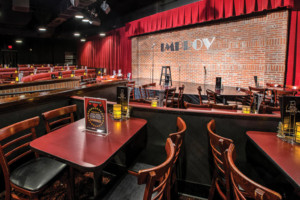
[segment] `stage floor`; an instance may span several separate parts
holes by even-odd
[[[240,96],[244,96],[246,94],[243,92],[241,92],[236,89],[239,87],[235,87],[223,86],[225,87],[221,90],[216,90],[215,85],[203,84],[197,83],[185,82],[173,81],[172,86],[176,87],[177,89],[176,93],[177,92],[179,91],[178,88],[179,87],[183,85],[185,86],[184,93],[184,94],[189,95],[198,95],[198,89],[197,91],[198,86],[201,86],[202,88],[202,95],[205,96],[206,96],[206,90],[209,89],[216,92],[219,96],[226,97]],[[149,78],[134,78],[133,81],[135,81],[136,88],[137,88],[142,85],[151,83],[151,79]],[[156,82],[156,85],[159,85],[159,80],[156,79],[152,82]]]

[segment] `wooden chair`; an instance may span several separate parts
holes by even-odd
[[[281,84],[276,84],[266,83],[267,88],[268,87],[279,88],[283,88],[283,85]]]
[[[214,167],[214,169],[212,183],[209,193],[209,200],[212,200],[216,189],[219,194],[223,200],[229,200],[230,198],[230,183],[229,170],[226,161],[226,151],[233,142],[232,140],[218,135],[215,132],[215,122],[216,121],[212,120],[207,124],[207,128],[209,136],[210,141],[210,145],[212,152]],[[223,191],[222,188],[226,188]]]
[[[202,91],[202,87],[200,86],[198,86],[197,91],[198,89],[199,100],[199,104],[202,105],[203,104],[202,97],[202,93],[201,95]]]
[[[183,84],[180,88],[179,86],[179,93],[177,97],[174,97],[174,106],[177,106],[177,108],[182,108],[183,93],[184,91],[185,86]]]
[[[13,170],[11,170],[11,164],[19,164],[20,159],[32,153],[32,151],[29,147],[29,140],[33,140],[36,139],[36,133],[35,128],[39,123],[39,117],[35,117],[14,124],[1,129],[0,130],[0,139],[1,143],[0,148],[0,161],[4,176],[5,184],[5,200],[16,199],[22,199],[25,194],[31,199],[38,199],[38,194],[44,190],[54,178],[64,170],[66,166],[65,164],[59,162],[46,157],[39,157],[35,152],[35,158],[21,165]],[[25,133],[25,131],[30,131],[30,133]],[[12,192],[12,188],[16,192],[13,193]],[[20,137],[19,133],[23,133]],[[22,193],[23,195],[14,193]]]
[[[169,88],[171,89],[166,89],[165,94],[164,105],[167,107],[173,107],[174,103],[174,99],[176,90],[176,88]]]
[[[156,85],[156,83],[149,83],[151,84],[147,84],[140,86],[142,87],[139,87],[141,98],[146,99],[152,99],[156,98],[155,95],[155,91],[151,91],[147,88],[150,87],[155,87]]]
[[[177,128],[177,132],[169,134],[169,137],[172,141],[174,145],[175,149],[175,156],[174,160],[173,165],[171,176],[170,187],[172,190],[172,194],[173,198],[171,199],[176,199],[175,195],[178,195],[178,191],[176,179],[177,175],[176,176],[177,168],[177,161],[179,157],[183,143],[183,139],[186,132],[186,124],[182,118],[178,117],[177,118],[177,124],[176,122]],[[136,162],[134,166],[133,166],[127,171],[131,174],[137,174],[137,170],[138,171],[142,168],[150,168],[154,167],[154,165]]]
[[[136,173],[137,172],[130,172],[116,185],[113,188],[103,199],[106,200],[124,199],[131,200],[139,200],[137,199],[149,200],[153,199],[158,200],[170,200],[170,178],[171,172],[176,154],[174,145],[171,139],[168,137],[165,147],[166,152],[167,156],[166,160],[161,164],[155,167],[150,168],[146,169],[140,170]],[[146,187],[140,187],[143,183]],[[136,178],[138,183],[136,185]]]
[[[46,112],[42,113],[42,116],[45,121],[45,125],[47,133],[62,127],[70,123],[73,123],[74,121],[74,114],[72,113],[76,112],[77,108],[77,106],[75,105],[70,105],[72,106],[68,106],[60,108]],[[57,120],[53,121],[54,118],[58,118]],[[66,122],[69,121],[69,123]],[[65,116],[68,115],[70,116]],[[52,120],[51,122],[49,121]],[[54,128],[51,128],[52,127]]]
[[[209,89],[206,90],[207,96],[208,104],[217,104],[217,94],[213,91]]]
[[[274,102],[274,106],[277,107],[279,106],[279,97],[284,96],[296,96],[294,95],[298,92],[296,91],[284,91],[278,90],[274,90],[273,89],[275,98]]]
[[[130,81],[127,83],[127,87],[130,87],[131,89],[130,95],[130,99],[133,99],[134,101],[135,97],[135,81]]]
[[[184,101],[184,106],[186,109],[190,109],[203,110],[211,110],[212,106],[211,104],[203,104],[201,105],[189,103]]]
[[[226,152],[226,158],[228,165],[229,170],[230,168],[230,177],[232,185],[234,199],[240,200],[241,199],[246,199],[265,200],[281,200],[282,198],[280,194],[261,185],[253,181],[246,176],[241,172],[239,170],[235,165],[234,163],[235,153],[235,149],[234,144],[231,144]]]
[[[171,175],[171,179],[170,184],[171,182],[170,190],[171,188],[173,198],[171,199],[177,199],[178,195],[178,194],[177,175],[176,176],[178,162],[177,161],[179,157],[183,143],[183,139],[186,132],[186,124],[182,118],[178,117],[177,118],[177,132],[169,134],[169,139],[170,137],[175,147],[175,157],[173,162],[173,166]]]
[[[262,99],[263,97],[262,104],[265,105],[270,104],[270,100],[271,100],[270,98],[266,98],[267,89],[265,88],[257,88],[249,86],[249,90],[252,92],[256,92],[263,95]]]

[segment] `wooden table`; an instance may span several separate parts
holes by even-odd
[[[60,129],[54,131],[35,140],[30,143],[30,147],[35,151],[54,158],[71,166],[80,170],[94,172],[94,195],[97,196],[101,186],[101,172],[103,168],[114,155],[116,154],[147,124],[147,121],[143,119],[134,118],[124,121],[115,121],[108,117],[108,125],[109,135],[103,136],[96,135],[91,132],[85,130],[85,124],[84,119],[79,120]]]
[[[248,131],[247,134],[248,136],[257,146],[272,162],[276,164],[283,173],[287,175],[287,176],[298,191],[300,190],[300,145],[291,144],[284,141],[277,137],[277,133],[268,132]]]

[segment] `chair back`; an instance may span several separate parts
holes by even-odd
[[[216,104],[216,102],[217,94],[213,91],[209,89],[206,90],[207,96],[208,104],[212,104],[210,103],[215,104]]]
[[[216,134],[215,131],[215,120],[211,120],[207,125],[208,132],[209,136],[209,141],[212,153],[214,165],[213,184],[222,198],[223,199],[229,200],[230,198],[230,185],[229,172],[228,167],[226,161],[226,151],[233,142],[232,140],[221,136]],[[226,191],[223,191],[221,188],[226,188]],[[220,183],[222,185],[220,188]]]
[[[187,109],[192,108],[190,109],[201,110],[211,110],[212,106],[211,104],[203,104],[201,105],[189,103],[185,101],[184,102],[184,107]]]
[[[135,81],[130,81],[127,83],[127,87],[130,87],[131,89],[130,95],[130,99],[133,99],[134,101],[135,97]]]
[[[247,105],[251,107],[253,105],[254,101],[254,93],[249,90],[247,90],[243,92],[247,95],[243,98],[242,104],[244,105]]]
[[[262,105],[263,104],[265,104],[266,96],[267,89],[265,88],[257,88],[249,86],[249,90],[252,92],[256,92],[263,95]]]
[[[237,105],[221,105],[213,104],[212,107],[214,109],[227,111],[232,112],[237,112]]]
[[[40,121],[39,117],[34,117],[29,119],[28,119],[0,129],[0,139],[1,143],[0,148],[0,161],[4,175],[5,179],[5,185],[10,184],[9,178],[10,174],[10,166],[17,161],[28,154],[33,153],[29,146],[30,141],[36,139],[36,132],[35,127],[37,127]],[[17,134],[22,132],[21,136],[16,137],[15,134]],[[28,134],[28,130],[30,130]]]
[[[178,132],[169,134],[169,139],[170,137],[172,141],[175,145],[175,155],[174,164],[175,164],[177,160],[180,153],[183,142],[183,138],[185,134],[186,130],[186,124],[182,118],[178,117],[177,118],[177,131]],[[175,137],[178,136],[180,137]]]
[[[199,85],[197,89],[198,90],[199,100],[199,104],[202,105],[203,104],[202,97],[202,93],[201,95],[202,89],[201,85],[200,87]]]
[[[75,105],[72,105],[68,106],[60,108],[46,112],[42,113],[42,116],[45,121],[45,125],[47,133],[62,127],[70,123],[73,123],[74,121],[74,112],[76,112],[77,108],[77,106]]]
[[[298,92],[296,91],[286,91],[278,90],[274,90],[275,97],[275,101],[274,104],[277,108],[279,105],[279,97],[284,96],[296,96],[294,95]]]
[[[281,200],[282,198],[280,194],[261,185],[253,181],[246,176],[241,172],[239,170],[235,165],[234,163],[235,153],[235,149],[234,144],[230,144],[230,146],[227,151],[226,159],[227,159],[228,166],[230,169],[230,175],[233,191],[234,199],[240,200],[240,199],[244,200],[245,199],[266,200]]]
[[[156,83],[149,83],[151,84],[146,84],[141,86],[140,88],[139,86],[140,94],[142,99],[147,99],[151,97],[154,97],[155,96],[155,92],[154,91],[150,92],[151,91],[147,88],[150,87],[155,87],[156,85]]]
[[[176,86],[175,88],[166,89],[165,94],[165,99],[166,99],[165,104],[166,108],[169,104],[170,106],[171,107],[172,107],[174,103],[174,99],[176,90]]]
[[[286,88],[288,88],[292,90],[299,91],[300,90],[300,86],[286,85]]]
[[[163,163],[158,166],[149,169],[141,170],[138,173],[138,184],[146,184],[143,200],[159,200],[163,199],[170,200],[170,175],[175,155],[175,148],[171,139],[169,138],[168,137],[165,147],[167,158]]]
[[[282,88],[283,88],[283,85],[281,84],[276,84],[266,83],[266,86],[269,87]]]
[[[182,107],[182,102],[183,96],[185,85],[181,85],[183,86],[179,87],[179,92],[177,102],[177,106],[178,108]]]

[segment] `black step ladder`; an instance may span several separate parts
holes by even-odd
[[[160,80],[160,85],[161,85],[163,79],[163,83],[165,83],[166,77],[167,75],[171,84],[172,87],[172,83],[171,72],[170,66],[162,66]]]

